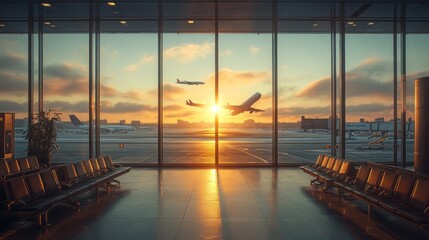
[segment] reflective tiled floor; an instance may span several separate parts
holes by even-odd
[[[350,197],[337,198],[334,191],[325,194],[317,187],[310,186],[309,182],[311,178],[296,168],[283,168],[276,170],[266,168],[220,169],[166,169],[162,170],[134,168],[129,174],[121,177],[121,187],[113,189],[109,194],[102,192],[98,204],[93,191],[81,197],[81,212],[76,212],[68,205],[57,206],[50,213],[51,228],[39,229],[32,223],[23,223],[2,231],[0,237],[11,239],[187,239],[356,239],[429,239],[429,232],[389,215],[376,210],[371,218],[366,215],[366,206]]]

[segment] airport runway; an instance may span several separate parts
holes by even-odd
[[[226,164],[232,163],[243,164],[268,164],[272,162],[272,149],[271,130],[252,130],[244,129],[245,133],[241,134],[234,130],[233,137],[221,137],[219,143],[219,162]],[[211,134],[207,134],[207,131],[182,131],[169,131],[165,134],[163,147],[164,163],[181,164],[214,164],[214,140]],[[156,130],[130,133],[101,135],[101,152],[112,156],[115,161],[126,163],[156,163],[158,159],[158,148],[156,134]],[[307,133],[296,131],[279,132],[278,158],[280,163],[306,163],[313,162],[319,154],[329,154],[331,150],[325,147],[330,144],[330,135],[323,134]],[[88,158],[88,134],[64,133],[57,138],[61,151],[54,153],[54,162],[73,162]],[[368,161],[391,162],[393,158],[393,148],[389,142],[385,143],[386,150],[357,150],[358,147],[368,143],[368,139],[363,137],[346,141],[346,159],[359,162]],[[19,135],[16,140],[16,157],[25,156],[25,141]],[[412,160],[414,151],[413,140],[407,143],[407,158]],[[224,136],[233,136],[225,132]]]

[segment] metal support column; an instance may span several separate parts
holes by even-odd
[[[219,103],[219,44],[218,13],[218,1],[216,0],[215,3],[215,103],[217,107]],[[217,167],[219,164],[219,115],[217,111],[215,114],[215,166]]]
[[[398,124],[398,84],[397,63],[398,65],[397,56],[397,32],[398,34],[397,27],[397,3],[395,3],[394,8],[393,34],[393,107],[393,122],[394,126],[393,147],[393,160],[395,167],[398,163],[397,161],[398,159]]]
[[[163,9],[162,11],[163,2],[159,0],[158,5],[158,166],[163,166],[163,28],[162,15]]]
[[[44,95],[43,88],[43,76],[44,72],[43,65],[43,30],[44,26],[43,17],[43,8],[39,6],[38,17],[39,18],[38,25],[38,112],[44,111],[43,110],[43,99]]]
[[[340,158],[344,159],[346,158],[345,149],[345,130],[346,132],[345,126],[345,122],[346,113],[345,108],[346,104],[345,89],[346,72],[345,65],[345,2],[341,0],[340,5],[340,39],[339,43],[340,43],[339,47],[340,58],[339,60],[340,64],[339,68],[340,82],[340,96],[341,100],[340,105],[341,105],[340,120]]]
[[[32,123],[32,118],[34,110],[34,24],[33,3],[28,3],[28,128],[30,128]]]
[[[100,4],[98,1],[95,6],[95,109],[95,156],[100,156],[100,67],[101,69],[100,62],[100,8]],[[90,122],[89,124],[91,125],[94,123]]]
[[[406,164],[406,120],[407,122],[406,115],[406,5],[403,1],[401,8],[401,96],[402,100],[401,119],[401,151],[402,167],[405,168]]]
[[[272,3],[272,96],[273,94],[272,101],[272,107],[273,111],[272,120],[272,165],[276,167],[278,166],[278,39],[277,16],[277,1],[273,0]]]
[[[93,86],[94,84],[93,73],[93,24],[94,17],[93,15],[93,2],[89,3],[89,38],[89,70],[88,68],[89,76],[89,104],[88,108],[89,114],[89,129],[88,127],[89,133],[88,139],[89,147],[89,158],[93,158],[94,154],[93,133],[93,125],[92,123],[94,118],[93,114],[94,110],[93,104],[94,106]]]
[[[337,22],[336,15],[336,3],[332,1],[331,6],[331,149],[330,147],[331,152],[331,156],[336,156],[337,150],[336,152],[337,139],[336,141],[337,133],[337,124],[336,120],[337,112],[336,106],[337,107],[336,93],[337,89],[336,76],[336,58],[337,60],[336,53],[337,55],[336,48],[337,44],[336,43],[336,26]]]

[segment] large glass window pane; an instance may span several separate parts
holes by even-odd
[[[266,34],[248,33],[246,34],[220,33],[219,38],[219,105],[220,109],[219,116],[219,164],[270,164],[272,160],[272,58],[272,34]],[[224,29],[230,22],[220,22],[220,28]]]
[[[320,154],[330,154],[331,128],[330,110],[331,102],[331,67],[330,32],[318,33],[319,29],[329,23],[309,21],[293,22],[283,21],[279,27],[286,30],[288,26],[301,25],[313,29],[316,33],[281,33],[278,37],[278,86],[279,105],[278,116],[279,120],[278,145],[279,151],[278,155],[279,163],[297,163],[313,161]]]
[[[163,90],[163,125],[164,129],[163,162],[166,164],[214,164],[214,118],[215,114],[213,107],[215,102],[214,81],[214,35],[209,33],[203,34],[174,34],[166,33],[163,37],[164,41]],[[199,24],[196,20],[194,24]]]
[[[43,39],[43,88],[44,110],[53,109],[62,114],[64,130],[58,135],[57,142],[60,146],[60,150],[53,153],[53,162],[73,162],[88,158],[89,154],[88,141],[88,133],[89,85],[89,67],[88,34],[82,33],[57,33],[44,34]],[[54,28],[53,24],[62,24],[61,22],[55,23],[50,21],[45,28]],[[71,118],[74,114],[80,121],[74,121]],[[80,21],[77,25],[87,24]]]
[[[350,160],[362,162],[362,161],[393,162],[393,139],[394,135],[393,106],[393,39],[392,34],[374,33],[364,30],[366,28],[370,29],[377,28],[377,25],[382,24],[384,29],[392,30],[392,23],[369,21],[348,21],[346,28],[346,131],[346,158]]]
[[[407,73],[406,86],[406,117],[407,117],[405,126],[406,132],[406,159],[407,163],[413,163],[414,159],[414,141],[415,107],[415,89],[414,80],[418,78],[429,76],[429,43],[429,36],[428,32],[424,33],[422,30],[427,28],[428,21],[424,27],[419,22],[411,22],[407,23],[407,27],[411,32],[407,34],[406,39],[406,69]]]
[[[26,156],[25,150],[27,146],[26,141],[22,134],[28,125],[28,101],[27,97],[28,83],[28,53],[27,49],[28,36],[25,34],[11,34],[5,33],[0,35],[0,112],[15,113],[15,157],[21,157]],[[0,31],[13,23],[6,22],[1,22],[1,24],[5,26],[0,27]]]
[[[114,160],[123,163],[156,164],[158,160],[158,79],[157,65],[158,61],[157,52],[157,34],[142,33],[144,34],[128,33],[116,34],[102,33],[101,38],[101,92],[100,107],[101,153],[111,155]],[[144,21],[139,24],[144,25]]]

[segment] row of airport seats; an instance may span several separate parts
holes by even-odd
[[[371,215],[372,207],[386,211],[394,215],[425,228],[429,230],[429,175],[415,172],[410,170],[378,163],[369,162],[360,165],[356,173],[350,175],[344,179],[337,180],[333,180],[329,185],[337,188],[339,197],[342,193],[346,193],[366,203],[368,207],[368,214]],[[317,162],[313,166],[317,166]],[[304,166],[302,168],[309,167]]]
[[[11,218],[16,217],[20,219],[31,219],[36,217],[39,226],[48,226],[48,211],[59,204],[70,203],[78,210],[81,208],[79,202],[75,200],[78,196],[90,190],[96,190],[98,200],[100,188],[105,188],[109,192],[112,182],[120,183],[116,178],[130,171],[130,167],[124,167],[114,164],[110,156],[100,156],[100,157],[69,164],[62,164],[45,168],[41,168],[37,171],[27,172],[24,174],[15,174],[3,175],[1,179],[2,186],[1,191],[1,208],[4,218]]]
[[[41,167],[47,167],[45,166],[40,166],[38,160],[36,156],[28,156],[30,157],[25,157],[14,159],[8,159],[0,160],[0,175],[2,176],[6,176],[6,175],[10,176],[24,174],[26,173],[38,171]]]

